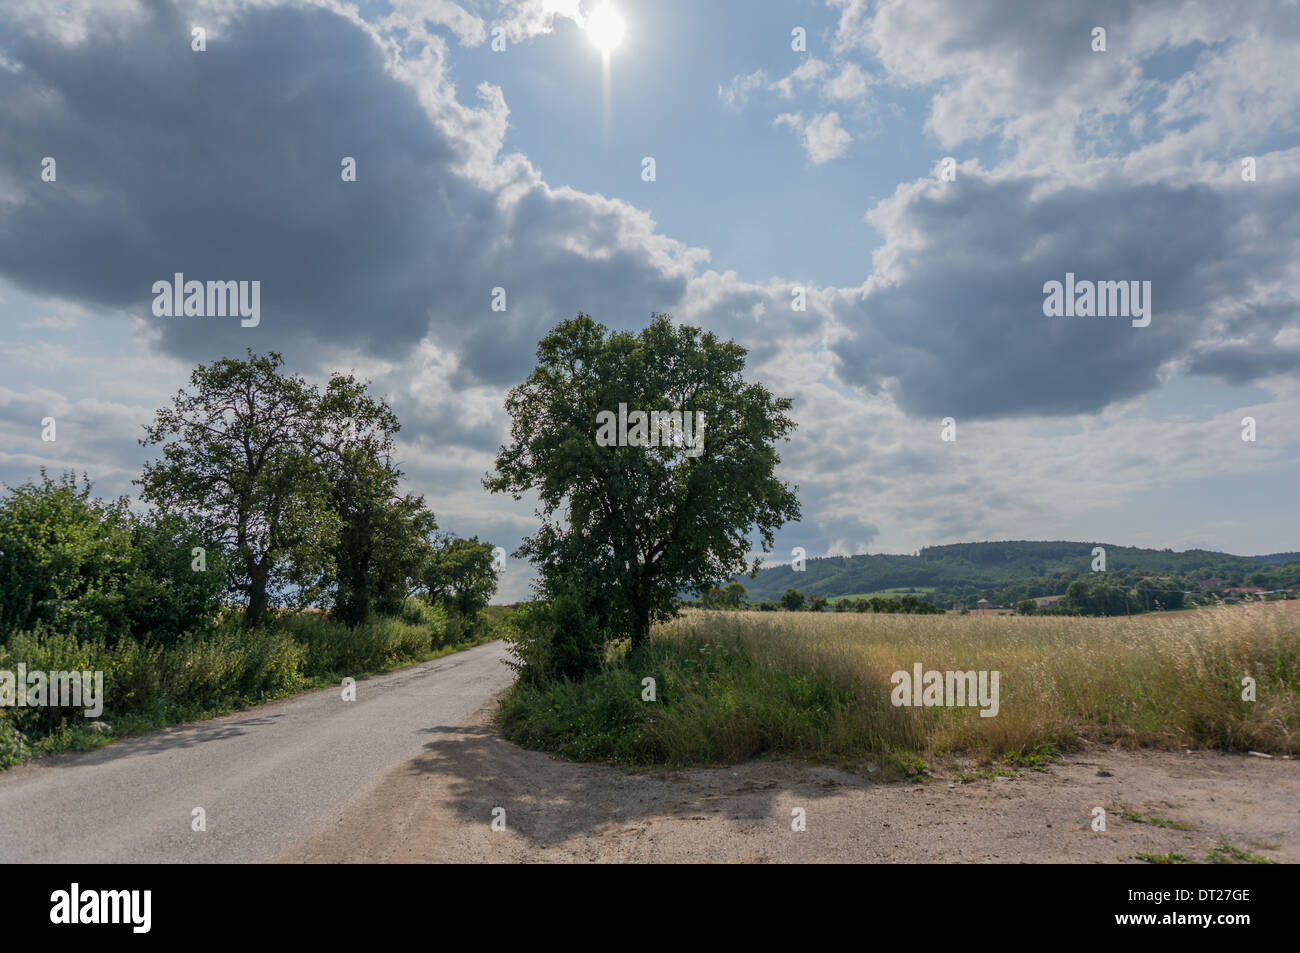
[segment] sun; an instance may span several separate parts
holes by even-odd
[[[586,19],[584,26],[592,43],[606,56],[622,42],[626,32],[626,24],[623,18],[610,3],[605,2],[595,9]]]

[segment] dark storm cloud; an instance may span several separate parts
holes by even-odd
[[[15,30],[5,57],[22,68],[0,71],[0,273],[28,291],[140,314],[162,329],[162,347],[189,360],[280,346],[298,353],[312,341],[355,347],[389,358],[399,358],[427,333],[460,353],[460,381],[515,382],[530,364],[537,338],[557,320],[585,309],[615,327],[643,323],[649,307],[670,308],[683,294],[685,278],[668,276],[636,246],[618,242],[622,208],[532,183],[507,214],[496,192],[457,174],[458,145],[432,120],[412,88],[387,73],[379,46],[355,24],[321,9],[286,8],[245,10],[209,36],[207,52],[190,50],[190,21],[169,4],[157,2],[138,16],[96,26],[90,40],[72,45]],[[177,272],[192,280],[260,280],[261,325],[243,329],[236,318],[155,318],[151,286]],[[47,154],[58,160],[58,182],[40,182],[40,160]],[[357,159],[357,182],[340,180],[342,157]],[[508,311],[490,311],[492,288],[506,288]],[[573,250],[600,249],[600,258]]]
[[[1220,378],[1232,384],[1242,384],[1252,382],[1263,376],[1286,373],[1294,374],[1300,371],[1300,351],[1293,349],[1258,349],[1241,346],[1232,346],[1218,349],[1193,361],[1188,369],[1193,373]]]
[[[876,392],[896,378],[893,394],[906,413],[974,419],[1029,414],[1062,415],[1094,411],[1157,386],[1160,366],[1197,348],[1211,356],[1217,349],[1206,329],[1215,314],[1248,299],[1257,283],[1277,276],[1287,263],[1286,246],[1273,240],[1296,201],[1293,187],[1277,185],[1258,191],[1115,183],[1059,189],[1034,197],[1044,181],[966,175],[945,188],[929,183],[900,192],[876,216],[886,232],[909,236],[898,248],[896,283],[874,287],[857,308],[842,307],[837,316],[855,335],[837,344],[838,372],[846,381]],[[1148,327],[1133,327],[1128,318],[1044,316],[1044,282],[1063,281],[1068,271],[1078,279],[1151,281],[1153,317]],[[1256,362],[1259,374],[1270,369],[1266,362]]]

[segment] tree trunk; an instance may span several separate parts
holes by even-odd
[[[650,607],[648,598],[640,598],[634,603],[635,615],[630,650],[634,651],[648,643],[650,630]]]
[[[245,616],[245,623],[250,627],[257,627],[263,624],[267,608],[267,586],[269,575],[269,568],[262,566],[257,566],[250,571],[250,596],[249,603]]]

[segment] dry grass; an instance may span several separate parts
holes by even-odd
[[[1300,746],[1300,602],[1281,602],[1109,619],[1044,616],[915,616],[894,614],[713,612],[693,610],[655,630],[657,636],[671,640],[692,636],[723,645],[740,642],[759,666],[827,681],[846,690],[854,701],[833,712],[816,747],[849,756],[868,737],[874,748],[930,754],[964,751],[997,757],[1072,746],[1080,737],[1135,745],[1200,747],[1296,754]],[[979,718],[978,708],[896,708],[890,704],[891,674],[920,662],[928,670],[999,670],[1001,708],[997,717]],[[1257,701],[1242,701],[1242,678],[1256,679]]]

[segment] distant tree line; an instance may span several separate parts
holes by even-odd
[[[713,587],[705,590],[698,600],[685,603],[703,609],[769,611],[858,612],[921,614],[943,614],[944,610],[933,603],[913,595],[905,595],[897,599],[876,596],[856,599],[839,599],[832,605],[827,598],[819,596],[809,597],[794,588],[787,589],[779,601],[766,600],[752,603],[748,601],[746,588],[738,582],[732,582],[721,588]]]

